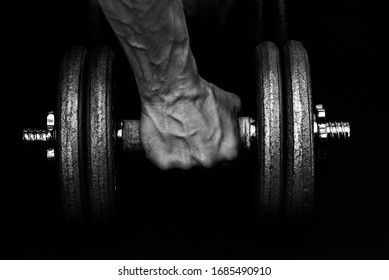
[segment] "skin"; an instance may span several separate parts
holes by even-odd
[[[240,108],[240,100],[235,94],[224,91],[215,85],[206,81],[199,75],[194,57],[190,48],[189,37],[183,7],[181,0],[99,0],[102,9],[120,42],[133,70],[136,80],[142,105],[140,132],[143,146],[147,157],[158,167],[164,170],[172,168],[188,169],[196,166],[211,167],[217,163],[234,159],[238,153],[239,136],[238,132],[237,113]]]

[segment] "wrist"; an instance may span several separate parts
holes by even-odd
[[[182,108],[198,108],[195,110],[199,111],[203,110],[204,105],[209,96],[212,94],[212,89],[210,85],[204,80],[199,76],[194,80],[188,81],[184,83],[176,83],[170,87],[168,92],[155,98],[156,99],[149,98],[142,100],[142,112],[148,114],[148,112],[152,112],[158,114],[167,114],[173,110],[177,109],[181,111]]]
[[[204,90],[207,86],[207,82],[200,77],[194,63],[194,67],[186,67],[182,70],[176,69],[173,73],[168,75],[168,77],[162,77],[152,80],[163,81],[161,82],[147,82],[142,84],[138,84],[142,106],[163,107],[169,107],[181,103],[195,102],[203,100],[209,94],[208,90]]]

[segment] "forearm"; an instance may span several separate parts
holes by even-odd
[[[134,72],[142,102],[151,103],[170,103],[186,94],[190,95],[191,91],[180,91],[180,88],[192,88],[191,83],[197,82],[199,78],[195,61],[190,49],[188,33],[182,6],[181,0],[99,0],[101,6],[121,44]]]
[[[142,104],[140,131],[143,146],[147,157],[162,169],[177,168],[190,168],[197,165],[210,167],[217,162],[232,159],[237,155],[239,139],[236,118],[236,113],[240,107],[240,101],[238,97],[231,93],[226,92],[201,78],[198,74],[195,60],[190,49],[188,33],[181,0],[99,0],[101,6],[120,42],[133,70],[137,82]]]

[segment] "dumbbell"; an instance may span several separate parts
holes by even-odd
[[[256,49],[256,89],[257,111],[256,118],[239,117],[239,125],[242,147],[255,153],[256,163],[258,213],[263,223],[294,222],[307,220],[312,216],[314,203],[315,143],[323,149],[326,141],[332,139],[348,139],[350,135],[350,125],[346,122],[326,122],[324,106],[320,105],[313,107],[308,56],[302,44],[294,41],[289,41],[282,52],[271,42],[263,42]],[[140,152],[142,148],[139,132],[139,120],[115,120],[113,113],[112,93],[114,89],[113,67],[114,63],[114,53],[109,47],[101,46],[95,48],[89,55],[84,47],[74,47],[66,53],[62,61],[60,72],[56,111],[48,113],[47,130],[24,129],[22,139],[26,142],[40,142],[48,144],[47,157],[56,160],[63,207],[67,221],[73,223],[84,223],[91,218],[96,224],[106,224],[114,219],[117,194],[115,179],[115,154],[119,149],[129,153]],[[281,54],[284,62],[282,69]]]

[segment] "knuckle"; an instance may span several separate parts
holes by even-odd
[[[194,165],[193,161],[188,157],[186,156],[181,156],[175,155],[174,158],[174,160],[172,160],[172,164],[173,168],[179,168],[177,169],[187,170],[193,167]]]
[[[164,171],[169,170],[176,167],[176,162],[172,157],[171,155],[167,154],[158,153],[154,153],[149,151],[146,151],[146,157],[159,169]]]
[[[208,168],[212,167],[214,163],[213,160],[211,152],[203,147],[204,148],[198,151],[197,151],[193,157],[193,161],[196,165],[201,167]]]
[[[161,170],[165,171],[173,168],[173,162],[167,160],[162,157],[158,157],[160,158],[152,159],[150,160]]]
[[[223,145],[222,150],[222,158],[228,161],[232,160],[236,158],[237,158],[239,150],[239,144],[238,140],[234,137],[228,137],[230,138],[226,139]]]
[[[215,162],[213,159],[208,156],[204,157],[200,160],[200,165],[205,168],[212,168],[214,166]]]
[[[225,154],[225,158],[228,162],[229,161],[236,159],[238,155],[238,153],[237,149],[231,149]]]

